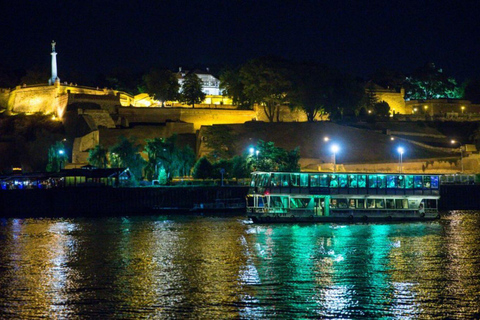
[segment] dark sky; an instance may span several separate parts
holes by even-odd
[[[302,1],[233,1],[164,1],[160,0],[136,1],[78,1],[62,0],[52,1],[25,1],[2,1],[0,5],[0,64],[15,68],[28,69],[35,65],[50,66],[50,40],[57,41],[59,76],[73,70],[92,75],[100,72],[107,73],[113,68],[121,66],[140,71],[155,65],[175,68],[182,66],[235,65],[254,57],[271,54],[299,60],[315,60],[363,77],[381,67],[387,67],[407,73],[431,60],[446,73],[461,79],[480,74],[480,1]]]

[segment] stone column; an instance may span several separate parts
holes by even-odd
[[[53,40],[51,44],[52,45],[52,49],[51,56],[52,56],[51,63],[51,73],[52,75],[50,80],[49,81],[49,82],[52,86],[57,80],[59,82],[60,80],[57,75],[57,63],[56,58],[57,52],[56,54],[55,47],[56,44]]]

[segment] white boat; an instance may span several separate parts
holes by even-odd
[[[371,221],[414,221],[433,220],[439,218],[438,203],[440,196],[440,176],[423,174],[341,173],[317,173],[253,172],[250,189],[247,198],[247,215],[255,222],[337,222],[348,221],[352,222]]]

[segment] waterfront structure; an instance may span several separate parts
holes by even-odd
[[[255,172],[252,176],[251,186],[247,199],[247,214],[255,222],[319,222],[352,221],[402,221],[431,220],[439,218],[438,207],[438,201],[440,197],[440,175],[373,174],[341,173],[343,174],[309,173]]]

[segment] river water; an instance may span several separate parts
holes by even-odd
[[[444,214],[441,220],[426,223],[352,224],[275,224],[255,225],[240,217],[219,218],[207,217],[146,217],[50,219],[0,219],[0,318],[23,319],[33,317],[81,319],[88,318],[128,319],[133,318],[167,319],[190,318],[204,319],[339,318],[347,319],[372,318],[480,318],[480,212],[453,211]]]

